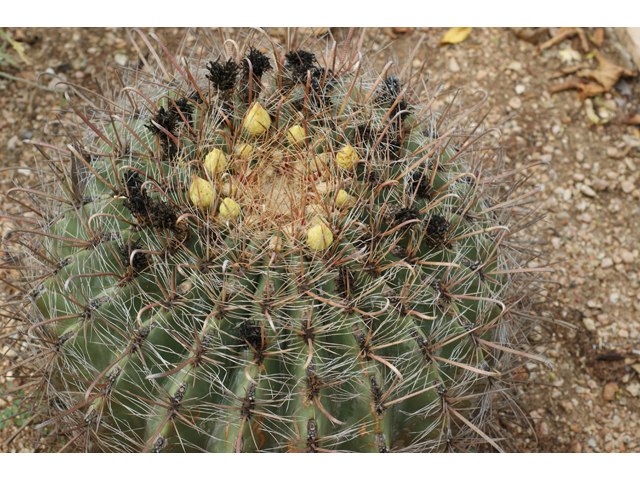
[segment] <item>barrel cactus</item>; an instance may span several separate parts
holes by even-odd
[[[151,52],[139,64],[118,69],[120,83],[97,95],[78,88],[66,96],[79,121],[63,146],[36,142],[52,171],[38,188],[14,187],[5,194],[26,212],[8,217],[15,225],[4,235],[5,269],[22,274],[9,298],[14,318],[22,319],[26,352],[10,369],[31,368],[36,381],[29,397],[41,419],[35,427],[63,437],[63,449],[121,452],[202,451],[222,452],[423,451],[502,450],[495,408],[508,394],[516,368],[526,361],[545,361],[526,346],[533,289],[543,268],[523,266],[531,257],[526,231],[533,218],[527,199],[510,180],[514,173],[494,170],[501,153],[469,118],[477,109],[433,111],[433,97],[417,91],[407,68],[375,70],[349,34],[343,42],[316,39],[281,47],[260,29],[246,33],[245,40],[217,43],[204,35],[192,49],[174,57],[155,35],[134,37]]]

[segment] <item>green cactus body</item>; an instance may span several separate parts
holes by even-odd
[[[40,358],[49,417],[81,448],[89,450],[253,452],[262,451],[446,451],[477,444],[499,448],[483,429],[493,392],[521,357],[500,347],[518,348],[513,326],[522,297],[513,293],[517,256],[509,244],[510,206],[491,209],[480,149],[472,148],[461,126],[438,139],[431,133],[436,118],[394,77],[365,72],[364,66],[329,58],[327,71],[302,47],[277,59],[247,47],[241,62],[193,58],[164,76],[165,87],[144,71],[129,75],[128,86],[90,120],[81,145],[70,145],[54,193],[65,200],[42,202],[42,228],[34,237],[43,257],[33,256],[46,273],[27,298],[31,337],[51,346],[51,354]],[[220,171],[207,171],[205,156],[216,147],[224,153],[227,162]],[[306,135],[299,143],[286,132],[296,124]],[[206,182],[194,195],[194,175]],[[237,153],[243,144],[251,145],[251,155]],[[254,75],[249,88],[248,58]]]

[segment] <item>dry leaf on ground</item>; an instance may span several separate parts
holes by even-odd
[[[606,91],[600,84],[593,82],[588,82],[581,80],[569,80],[550,87],[550,93],[556,93],[567,90],[574,89],[580,90],[579,97],[582,101],[586,98],[602,94]]]
[[[545,50],[563,41],[576,35],[580,36],[581,46],[584,52],[588,52],[590,50],[588,42],[587,37],[583,29],[579,27],[562,27],[554,37],[547,41],[542,44],[538,47],[539,51]]]
[[[549,28],[547,27],[539,27],[530,29],[528,28],[510,27],[510,29],[517,37],[530,43],[538,43],[541,39],[544,34],[548,32]]]
[[[440,44],[455,44],[460,43],[466,39],[472,31],[472,27],[453,27],[448,30],[440,42]]]
[[[636,113],[622,120],[622,124],[623,123],[630,125],[640,125],[640,113]]]
[[[604,39],[604,30],[601,26],[595,30],[595,31],[591,37],[590,35],[590,39],[592,43],[599,47],[602,46]]]
[[[559,78],[576,72],[579,70],[586,69],[589,67],[589,64],[585,62],[578,65],[565,67],[555,72],[551,77],[551,79]]]
[[[637,76],[637,72],[619,66],[614,64],[608,60],[598,52],[596,51],[595,56],[599,63],[599,70],[589,70],[578,72],[578,76],[596,81],[605,88],[605,91],[609,91],[617,83],[621,76],[633,77]]]
[[[386,27],[382,29],[386,34],[394,40],[411,33],[414,31],[414,27]]]

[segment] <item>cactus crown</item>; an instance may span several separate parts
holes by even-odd
[[[497,392],[506,397],[512,371],[524,359],[544,360],[519,348],[531,324],[526,312],[541,269],[520,267],[528,259],[530,238],[521,232],[533,221],[534,212],[508,182],[514,172],[491,176],[501,152],[471,118],[478,109],[434,113],[406,74],[375,73],[351,42],[297,45],[286,51],[260,32],[252,32],[241,42],[227,42],[223,48],[203,36],[187,57],[174,58],[152,33],[165,59],[144,39],[159,63],[153,67],[120,69],[126,86],[106,98],[96,94],[82,110],[70,96],[80,131],[63,148],[39,143],[53,170],[54,181],[43,183],[39,192],[17,186],[6,193],[28,213],[5,238],[8,268],[22,266],[24,272],[7,311],[26,322],[25,338],[33,355],[21,363],[34,368],[42,382],[30,395],[44,419],[39,426],[54,425],[79,449],[115,451],[424,451],[500,449],[493,409]]]

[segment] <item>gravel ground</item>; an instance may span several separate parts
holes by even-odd
[[[550,372],[528,363],[520,405],[529,418],[534,430],[510,427],[522,452],[640,452],[640,294],[638,233],[640,221],[640,128],[625,123],[640,107],[640,82],[631,76],[594,100],[580,100],[575,90],[551,93],[552,88],[567,78],[552,78],[555,72],[585,63],[597,70],[598,62],[585,52],[579,35],[542,50],[506,29],[474,29],[466,40],[456,45],[437,45],[447,29],[419,29],[397,28],[369,32],[366,44],[377,50],[394,40],[393,51],[400,65],[425,34],[413,61],[418,68],[426,56],[425,75],[442,82],[446,89],[464,88],[467,99],[479,88],[489,92],[487,125],[500,125],[509,167],[543,161],[526,183],[542,188],[539,198],[548,214],[543,229],[543,250],[557,271],[549,277],[548,303],[539,307],[555,319],[571,324],[574,329],[552,324],[536,333],[537,350],[545,350],[556,367]],[[9,36],[24,43],[26,56],[32,61],[21,70],[0,65],[0,71],[33,82],[45,70],[92,89],[104,73],[105,62],[125,62],[137,59],[125,29],[8,29]],[[17,174],[37,180],[32,167],[38,151],[21,140],[41,137],[43,132],[55,133],[51,112],[63,107],[59,94],[0,76],[0,191],[10,188]],[[611,30],[604,30],[604,42],[597,48],[600,32],[589,28],[588,50],[596,50],[615,64],[637,71]],[[37,433],[28,425],[9,446],[0,446],[0,451],[33,451]],[[8,378],[0,378],[0,413],[11,408],[16,396],[7,395]],[[185,30],[157,30],[158,35],[174,48]],[[8,420],[0,433],[0,444],[15,433],[24,420]],[[596,125],[587,116],[590,101],[597,117],[609,123]],[[41,83],[53,88],[53,77],[41,77]],[[3,345],[0,354],[12,356],[15,352]],[[19,379],[11,382],[14,389],[29,379]],[[541,43],[557,32],[543,32]],[[0,371],[8,365],[6,359],[0,359]],[[384,53],[378,58],[381,63],[388,60]]]

